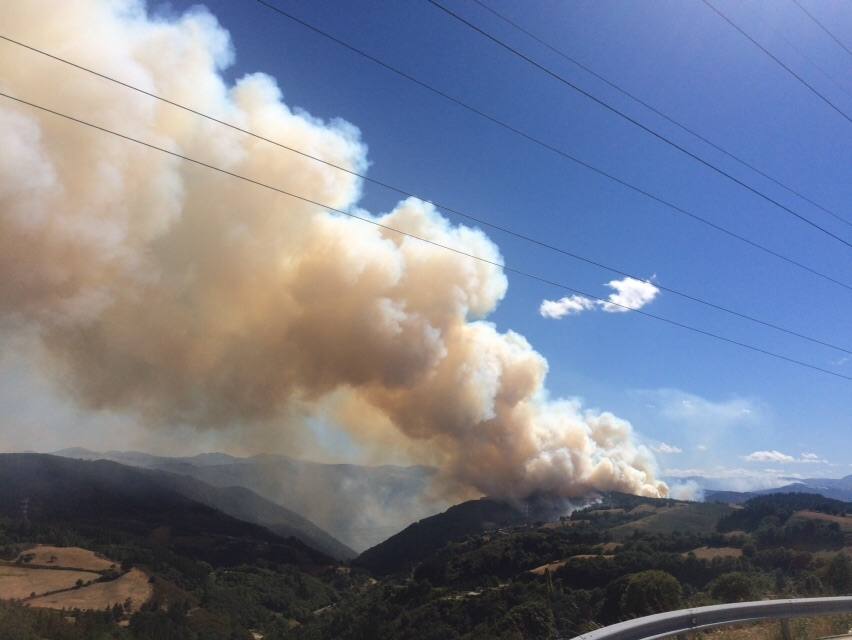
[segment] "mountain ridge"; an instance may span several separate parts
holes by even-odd
[[[817,478],[797,479],[791,483],[778,487],[744,492],[706,489],[704,493],[706,501],[721,501],[735,503],[742,503],[754,497],[786,493],[815,493],[827,498],[848,502],[852,502],[852,474],[839,478]]]
[[[400,531],[411,523],[451,506],[444,500],[432,496],[431,487],[436,471],[431,467],[390,465],[366,466],[347,463],[332,464],[298,460],[284,455],[266,454],[242,458],[214,452],[188,457],[168,457],[136,452],[111,451],[101,453],[79,448],[57,451],[57,454],[87,459],[106,458],[122,463],[192,477],[214,487],[245,487],[262,498],[302,516],[352,550],[363,551]]]

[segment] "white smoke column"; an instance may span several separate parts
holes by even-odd
[[[521,336],[483,321],[507,292],[503,270],[230,178],[11,102],[0,101],[0,321],[7,332],[36,327],[49,359],[48,370],[84,408],[123,411],[141,416],[153,429],[183,423],[210,430],[234,427],[276,429],[286,444],[289,415],[331,410],[356,437],[393,446],[402,443],[415,459],[437,463],[447,478],[483,493],[516,498],[540,490],[571,497],[596,489],[664,496],[667,487],[655,479],[652,454],[634,443],[630,424],[608,413],[584,412],[577,402],[549,400],[544,385],[548,362]],[[0,21],[9,35],[360,172],[367,167],[366,149],[355,128],[341,121],[323,122],[286,106],[273,78],[250,74],[229,87],[220,74],[233,58],[228,34],[202,9],[171,19],[151,19],[138,1],[34,0],[0,5]],[[3,43],[0,72],[2,90],[344,210],[357,207],[362,185],[354,177]],[[452,225],[427,204],[411,198],[375,220],[498,262],[498,248],[479,230]]]

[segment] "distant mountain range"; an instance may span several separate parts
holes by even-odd
[[[213,487],[226,488],[240,487],[250,490],[258,497],[301,516],[349,548],[348,556],[339,549],[334,553],[335,557],[353,557],[354,553],[373,546],[400,531],[409,524],[446,508],[449,503],[429,496],[436,470],[422,466],[363,466],[348,464],[327,464],[305,461],[278,455],[264,455],[242,458],[222,453],[208,453],[190,457],[166,457],[131,451],[94,452],[86,449],[73,448],[59,451],[55,455],[86,460],[107,459],[124,464],[191,477]],[[294,525],[295,519],[281,517],[279,523]],[[332,547],[315,544],[315,546],[331,553]]]
[[[797,479],[790,483],[779,487],[747,492],[712,490],[705,490],[705,500],[716,502],[741,503],[757,496],[787,493],[803,493],[818,494],[828,498],[852,503],[852,474],[839,479],[825,478]]]

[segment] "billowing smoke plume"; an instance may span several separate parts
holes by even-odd
[[[549,400],[544,385],[548,362],[517,332],[501,333],[485,319],[506,293],[507,279],[501,269],[249,184],[0,98],[0,319],[6,332],[35,327],[47,354],[47,369],[84,408],[119,410],[140,416],[154,429],[182,423],[213,430],[236,425],[280,430],[285,443],[292,415],[323,411],[359,439],[402,442],[414,458],[438,465],[446,478],[486,494],[517,498],[538,490],[574,497],[595,488],[661,496],[667,487],[655,480],[652,454],[634,443],[630,424],[610,414],[584,411],[575,401]],[[170,19],[149,17],[141,3],[123,0],[3,2],[0,12],[4,33],[349,168],[364,172],[368,159],[357,129],[341,121],[324,122],[286,106],[273,78],[257,73],[228,86],[220,73],[233,60],[228,34],[201,9]],[[347,174],[4,43],[0,60],[2,90],[338,208],[356,209],[362,184]],[[498,248],[479,230],[451,224],[428,204],[411,198],[375,220],[498,262]]]

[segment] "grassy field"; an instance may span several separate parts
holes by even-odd
[[[147,575],[138,569],[133,569],[115,580],[107,582],[96,583],[89,586],[40,597],[29,600],[28,604],[34,607],[60,609],[75,609],[102,610],[117,604],[123,605],[129,597],[131,604],[131,610],[136,611],[152,596],[152,589]]]
[[[641,505],[645,508],[637,513],[648,513],[636,520],[615,527],[610,531],[618,538],[627,538],[636,530],[652,533],[671,533],[675,531],[680,531],[686,533],[703,533],[714,530],[717,522],[723,516],[731,512],[731,506],[715,503],[680,503],[671,506],[647,508],[651,505]]]
[[[79,571],[40,569],[9,565],[0,565],[0,599],[8,600],[29,598],[33,592],[38,595],[54,591],[73,588],[78,580],[85,582],[96,580],[101,576],[96,573]]]
[[[115,563],[99,556],[89,550],[77,547],[61,547],[38,545],[22,552],[15,562],[26,562],[26,564],[70,568],[96,572],[110,570],[116,567]]]

